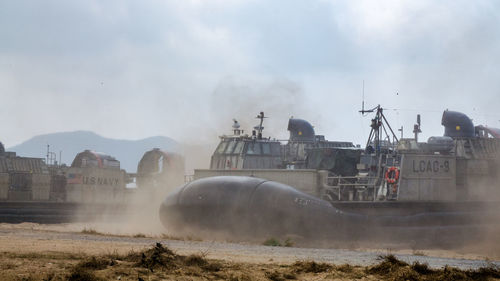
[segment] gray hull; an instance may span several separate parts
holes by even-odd
[[[421,241],[425,243],[437,243],[460,242],[470,239],[476,239],[495,222],[495,211],[478,209],[469,211],[449,206],[441,211],[434,209],[427,209],[421,204],[410,204],[416,211],[409,211],[402,202],[390,211],[386,205],[383,213],[373,207],[374,212],[370,215],[370,206],[378,206],[376,202],[364,205],[360,212],[341,206],[336,207],[326,201],[310,196],[284,184],[251,177],[233,177],[214,177],[197,180],[182,186],[168,196],[160,207],[160,219],[169,232],[178,234],[189,233],[201,236],[206,235],[223,234],[240,237],[267,237],[285,235],[296,235],[315,239],[358,240]]]

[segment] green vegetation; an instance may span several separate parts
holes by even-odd
[[[277,239],[272,237],[263,242],[263,245],[266,246],[275,246],[282,247],[280,246],[287,247],[291,247],[295,244],[293,242],[290,238],[284,239],[286,240],[282,243]]]
[[[266,246],[282,246],[280,242],[278,242],[280,241],[274,238],[270,238],[265,241],[264,241],[263,245]]]
[[[81,233],[86,234],[97,235],[102,233],[97,232],[95,229],[89,228],[84,228],[81,232]]]

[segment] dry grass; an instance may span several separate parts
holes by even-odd
[[[187,241],[202,241],[204,240],[199,237],[198,237],[191,235],[181,236],[177,236],[166,234],[162,234],[158,236],[153,236],[162,239],[168,240]]]
[[[112,237],[129,237],[140,238],[144,238],[148,237],[146,234],[142,233],[137,233],[132,235],[118,234],[112,234],[100,232],[92,228],[85,228],[87,227],[83,228],[81,232],[82,234],[93,235],[114,236]]]
[[[431,269],[427,264],[423,264],[416,262],[411,265],[403,261],[398,260],[394,255],[380,256],[381,262],[373,266],[366,269],[366,273],[375,275],[385,280],[414,280],[416,281],[435,280],[491,280],[500,279],[500,268],[492,266],[480,268],[476,270],[463,270],[447,266],[442,269]]]
[[[355,279],[372,280],[491,280],[500,279],[500,270],[492,266],[475,270],[461,270],[449,267],[441,269],[432,269],[426,264],[416,263],[410,264],[397,259],[394,255],[380,256],[380,262],[375,265],[367,267],[347,265],[335,265],[310,261],[298,261],[290,265],[269,264],[234,263],[206,258],[206,254],[180,255],[169,249],[160,243],[156,243],[153,247],[142,251],[133,251],[126,254],[119,254],[115,252],[103,255],[93,256],[83,254],[53,253],[29,253],[21,254],[4,252],[0,257],[0,267],[2,271],[2,280],[69,280],[73,281],[84,280],[94,281],[107,280],[238,280],[246,281],[251,280],[307,280],[312,278],[320,280],[351,280]]]
[[[105,234],[96,231],[95,229],[91,228],[82,228],[84,229],[80,232],[83,234],[98,235],[103,235]]]
[[[421,251],[415,250],[413,250],[412,253],[413,255],[418,256],[425,256],[425,253]]]
[[[326,272],[332,269],[333,265],[328,264],[324,263],[317,263],[313,261],[296,261],[292,266],[294,272],[299,273],[315,273]]]

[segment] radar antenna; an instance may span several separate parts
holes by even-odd
[[[55,152],[50,151],[50,146],[51,145],[47,144],[47,148],[46,163],[48,165],[57,165],[57,156]]]
[[[240,126],[239,122],[235,119],[233,117],[233,123],[232,127],[233,129],[233,133],[235,136],[239,136],[239,135],[244,132],[238,128],[240,128]]]
[[[264,112],[260,112],[260,114],[255,118],[260,119],[260,124],[253,129],[257,130],[257,137],[258,139],[262,139],[262,132],[264,128],[263,126],[263,122],[264,118],[268,118],[264,116]]]
[[[414,130],[413,130],[415,141],[418,142],[418,134],[422,132],[420,126],[421,128],[421,121],[420,114],[417,114],[417,122],[418,123],[414,124]]]
[[[371,126],[370,124],[371,130],[367,141],[366,148],[368,150],[375,150],[376,154],[379,155],[381,150],[381,141],[386,140],[388,144],[392,145],[393,143],[397,143],[398,139],[392,128],[388,122],[383,112],[383,108],[378,104],[377,106],[369,110],[361,109],[363,110],[358,111],[363,114],[368,113],[376,112],[375,118],[371,119]],[[388,128],[394,141],[391,142],[390,136],[387,131],[386,127]],[[374,147],[369,146],[373,143]],[[383,134],[386,136],[383,139]]]

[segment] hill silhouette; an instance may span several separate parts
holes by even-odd
[[[159,148],[166,151],[175,152],[179,150],[179,146],[177,142],[170,138],[162,136],[156,136],[138,140],[124,140],[105,138],[93,132],[87,131],[76,131],[72,132],[64,132],[48,134],[36,136],[18,145],[9,148],[6,150],[16,152],[18,156],[44,158],[46,158],[47,152],[47,144],[50,145],[50,151],[56,153],[59,162],[59,154],[61,150],[61,162],[70,165],[77,154],[87,149],[104,153],[112,156],[121,162],[121,168],[129,172],[136,172],[138,163],[145,152],[154,148]]]

